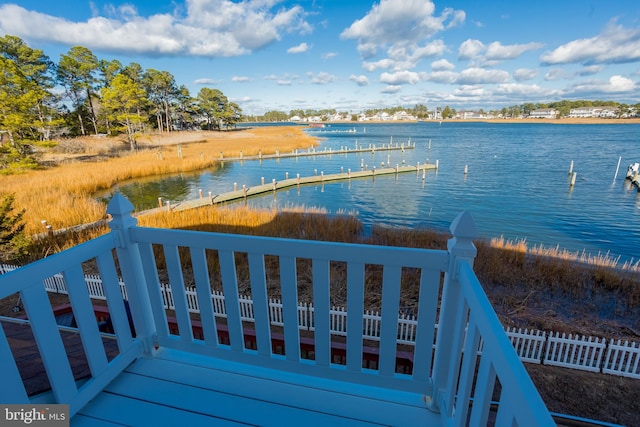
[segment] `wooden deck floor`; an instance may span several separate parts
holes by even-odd
[[[135,362],[72,419],[72,426],[121,425],[187,425],[191,426],[208,425],[292,425],[303,424],[307,426],[412,425],[441,425],[439,415],[427,410],[422,395],[387,390],[283,372],[195,355],[173,350],[161,349],[158,357],[151,359],[140,359]]]

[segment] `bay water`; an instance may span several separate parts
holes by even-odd
[[[411,228],[420,227],[446,229],[459,212],[470,211],[482,238],[503,237],[510,240],[526,239],[528,245],[559,246],[564,249],[636,260],[640,258],[640,193],[625,177],[628,163],[640,162],[640,126],[632,124],[599,124],[581,125],[533,123],[418,122],[414,123],[359,123],[331,124],[321,128],[307,128],[307,133],[322,139],[316,150],[392,145],[415,145],[414,149],[273,159],[226,162],[219,169],[124,184],[115,189],[129,198],[138,210],[156,207],[158,197],[175,202],[198,197],[199,192],[217,194],[246,186],[285,179],[287,172],[289,177],[326,174],[399,165],[412,165],[438,162],[439,169],[422,174],[408,173],[296,187],[239,202],[262,208],[282,208],[294,206],[321,207],[330,213],[349,212],[357,215],[367,229],[374,224]],[[577,180],[572,187],[569,172],[572,161]],[[621,157],[620,169],[615,180],[617,164]]]

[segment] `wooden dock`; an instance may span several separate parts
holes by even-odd
[[[416,144],[409,142],[381,144],[381,146],[370,144],[366,146],[355,144],[355,148],[350,148],[347,146],[343,146],[335,150],[330,147],[326,147],[322,150],[316,150],[315,146],[304,150],[296,149],[286,153],[282,153],[278,150],[272,154],[263,154],[260,152],[256,155],[248,156],[244,156],[241,151],[239,156],[235,157],[224,157],[223,152],[220,152],[219,160],[223,162],[228,161],[261,160],[286,158],[297,157],[304,157],[324,155],[342,155],[360,153],[374,153],[377,151],[393,151],[398,150],[403,151],[409,149],[415,149]]]
[[[174,211],[186,210],[207,205],[212,205],[230,202],[234,202],[256,196],[262,195],[291,187],[362,178],[373,178],[380,176],[412,172],[418,175],[422,172],[424,177],[427,170],[437,170],[437,164],[418,164],[414,166],[400,166],[376,169],[376,168],[343,172],[325,175],[323,172],[317,175],[302,177],[298,176],[278,181],[274,179],[268,183],[263,183],[253,186],[244,186],[240,189],[219,194],[213,195],[203,195],[199,198],[190,200],[183,201],[173,204],[169,203],[163,209]],[[156,211],[161,208],[157,208],[152,211]]]

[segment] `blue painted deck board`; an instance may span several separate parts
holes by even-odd
[[[79,412],[78,423],[74,417],[72,425],[93,425],[89,422],[92,418],[131,425],[172,425],[172,420],[176,420],[176,425],[290,425],[302,422],[306,425],[424,425],[441,425],[439,415],[425,409],[421,394],[400,392],[289,373],[173,351],[162,350],[155,359],[138,359],[92,401]]]

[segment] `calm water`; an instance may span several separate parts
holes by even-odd
[[[333,125],[307,132],[323,139],[319,149],[362,146],[407,142],[416,143],[415,150],[310,157],[262,161],[228,162],[219,170],[124,186],[119,189],[140,209],[156,206],[158,196],[174,201],[198,197],[198,189],[215,194],[232,190],[234,184],[251,186],[259,184],[262,176],[267,181],[284,179],[287,171],[290,177],[339,172],[341,168],[358,170],[363,162],[370,168],[388,162],[391,166],[439,161],[439,172],[428,172],[425,180],[412,173],[297,188],[251,199],[247,203],[252,206],[280,208],[295,205],[322,207],[331,212],[343,210],[355,212],[367,227],[376,222],[393,226],[446,228],[459,212],[467,209],[472,214],[482,237],[502,236],[512,239],[526,238],[529,244],[559,245],[565,249],[621,255],[623,259],[640,258],[640,193],[623,178],[628,164],[640,160],[640,128],[636,125],[573,125],[462,123],[414,123],[410,124],[379,124]],[[576,185],[571,189],[568,172],[572,160],[577,174]],[[622,159],[618,178],[614,178],[619,155]]]

